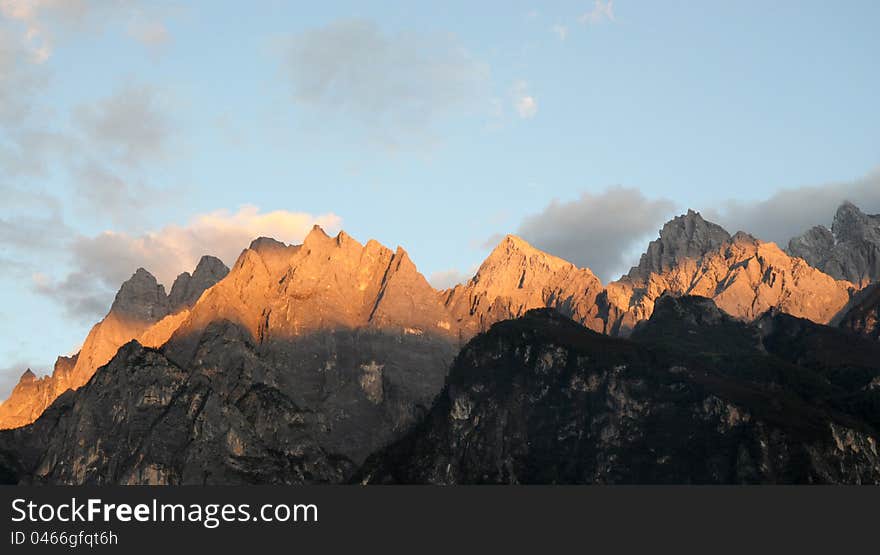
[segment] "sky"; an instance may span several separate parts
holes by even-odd
[[[880,110],[877,106],[880,3],[869,1],[756,1],[382,2],[0,0],[0,398],[5,396],[26,367],[49,373],[56,356],[76,352],[90,327],[105,314],[121,282],[143,265],[168,287],[179,272],[191,271],[202,254],[215,254],[231,265],[250,239],[263,234],[296,244],[313,224],[406,249],[423,274],[438,288],[469,278],[500,236],[512,232],[609,280],[625,272],[667,219],[692,207],[734,232],[741,229],[780,244],[816,224],[830,225],[837,204],[850,199],[867,212],[880,213]]]

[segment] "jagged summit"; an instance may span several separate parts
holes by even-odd
[[[20,378],[20,382],[27,383],[35,381],[37,378],[33,371],[29,368],[27,368]]]
[[[503,249],[519,250],[532,252],[533,251],[541,252],[521,237],[513,234],[506,234],[496,247],[497,248],[494,250]]]
[[[525,279],[530,277],[526,274],[540,271],[547,272],[557,272],[564,269],[571,270],[577,270],[576,266],[570,262],[540,250],[536,248],[520,237],[508,234],[499,243],[484,261],[473,279],[473,283],[483,283],[485,287],[491,287],[496,284],[506,287],[511,280],[517,281],[516,288],[521,288]],[[592,273],[587,268],[585,271]]]
[[[193,306],[204,291],[225,277],[230,269],[219,259],[213,256],[205,255],[200,260],[192,274],[188,272],[181,273],[175,281],[168,296],[170,311],[174,312],[182,308]]]
[[[838,279],[844,279],[861,286],[880,279],[880,215],[870,215],[865,213],[850,201],[845,201],[837,209],[830,229],[824,226],[815,226],[803,234],[790,240],[787,250],[790,254],[804,259],[811,265]]]
[[[195,277],[202,275],[218,274],[228,272],[228,268],[219,258],[209,255],[203,255],[201,258],[192,275]]]
[[[719,249],[722,244],[731,239],[730,234],[719,225],[707,221],[696,211],[689,209],[686,214],[674,218],[665,224],[659,233],[659,238],[651,242],[640,260],[639,264],[631,269],[627,276],[633,279],[644,279],[651,273],[660,273],[668,271],[686,259],[698,259],[710,252]]]
[[[842,240],[846,240],[857,238],[865,231],[864,227],[876,227],[876,222],[871,221],[878,216],[868,215],[861,211],[856,205],[849,201],[844,201],[837,209],[832,225],[832,232]]]
[[[323,229],[320,225],[315,224],[304,239],[302,245],[305,247],[314,247],[325,243],[326,242],[331,240],[331,238]]]
[[[257,252],[269,252],[287,249],[289,245],[270,237],[261,236],[253,240],[247,249]]]
[[[734,244],[742,244],[756,246],[762,243],[761,241],[754,236],[744,231],[738,231],[730,238],[730,242]]]
[[[175,281],[170,295],[166,295],[164,288],[148,270],[139,267],[131,277],[122,284],[107,315],[91,329],[79,352],[72,357],[58,357],[51,376],[37,380],[25,374],[8,399],[0,407],[0,429],[21,426],[32,422],[60,395],[69,389],[76,389],[85,384],[99,367],[107,363],[122,345],[134,339],[141,339],[147,346],[158,347],[163,343],[204,291],[224,278],[228,270],[220,260],[211,256],[204,256],[192,273],[182,273]]]
[[[850,299],[851,283],[837,280],[782,251],[775,243],[765,243],[742,231],[731,236],[719,226],[706,221],[696,212],[690,211],[666,224],[660,238],[652,242],[639,265],[620,280],[607,285],[608,327],[613,334],[628,335],[638,323],[650,317],[656,300],[665,292],[681,295],[699,295],[713,299],[718,306],[732,316],[751,321],[772,307],[820,323],[828,323]]]
[[[223,321],[232,322],[245,331],[257,342],[290,341],[303,335],[328,330],[369,328],[383,330],[413,329],[421,333],[448,336],[454,332],[437,294],[418,271],[402,246],[393,251],[373,240],[363,245],[343,231],[330,238],[320,226],[314,226],[301,244],[288,247],[270,240],[262,240],[253,248],[244,251],[226,279],[208,291],[174,333],[170,348],[178,360],[190,357],[199,340],[209,327]]]
[[[115,298],[110,311],[120,317],[130,319],[148,321],[160,318],[167,314],[169,306],[167,296],[163,285],[159,284],[154,276],[143,268],[138,268],[129,280],[123,283]]]
[[[602,283],[589,269],[579,268],[570,262],[537,249],[521,238],[514,235],[507,235],[499,243],[482,264],[473,278],[465,284],[456,286],[446,293],[445,305],[469,336],[486,329],[495,322],[524,315],[530,309],[552,307],[597,331],[604,331],[597,299],[602,291]]]

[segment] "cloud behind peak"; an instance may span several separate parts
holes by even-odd
[[[637,189],[617,186],[598,193],[585,192],[577,199],[570,201],[554,200],[540,212],[526,218],[518,227],[518,234],[538,248],[568,260],[579,266],[588,267],[604,281],[616,278],[617,274],[625,272],[638,256],[639,251],[672,213],[675,204],[666,199],[650,199]]]

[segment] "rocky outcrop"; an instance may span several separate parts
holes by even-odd
[[[177,312],[182,309],[192,307],[201,296],[203,292],[221,280],[228,274],[229,270],[218,258],[211,256],[203,256],[196,267],[192,274],[185,272],[179,275],[174,282],[168,296],[169,312]]]
[[[880,341],[880,283],[876,283],[865,288],[856,295],[839,320],[838,326],[844,329]]]
[[[520,238],[508,234],[483,263],[474,277],[467,283],[444,292],[444,304],[451,313],[455,323],[462,329],[467,338],[490,327],[495,322],[518,317],[533,308],[553,307],[593,330],[604,331],[605,323],[602,308],[597,301],[603,290],[601,282],[589,269],[577,267],[569,262],[536,249]]]
[[[57,374],[60,378],[56,380],[49,376],[37,377],[30,368],[24,372],[19,381],[11,393],[9,399],[0,406],[0,417],[4,428],[12,428],[26,425],[35,420],[42,412],[58,395],[55,385],[63,380],[62,376],[69,376],[75,364],[75,358],[59,357],[55,365],[53,374]]]
[[[880,215],[867,215],[851,203],[845,202],[837,210],[830,230],[823,226],[813,227],[802,235],[790,240],[787,251],[791,254],[804,259],[813,266],[838,279],[847,280],[861,287],[880,278]]]
[[[645,334],[638,342],[598,335],[550,311],[534,311],[519,319],[499,323],[469,343],[457,358],[446,385],[423,423],[402,439],[369,459],[355,479],[362,483],[469,484],[728,483],[880,483],[880,460],[874,428],[855,412],[845,413],[815,401],[835,394],[837,388],[813,382],[817,374],[761,352],[756,329],[717,310],[708,299],[680,302],[666,295],[649,323],[633,335]],[[693,339],[686,354],[677,348],[679,335],[666,324],[671,313],[687,321],[680,330],[709,329],[703,339],[722,338],[731,331],[744,336],[718,345],[708,341],[694,350]],[[755,362],[765,372],[749,372]],[[790,374],[804,374],[794,385]]]
[[[393,251],[372,240],[363,245],[343,232],[332,238],[316,225],[301,245],[289,245],[265,238],[258,239],[243,252],[226,279],[206,293],[171,338],[170,352],[186,361],[188,348],[194,346],[204,329],[213,322],[228,320],[248,331],[258,344],[282,341],[323,330],[368,328],[455,338],[457,335],[437,294],[418,271],[403,248]]]
[[[627,336],[638,322],[646,320],[652,315],[655,300],[665,293],[677,295],[697,295],[711,298],[726,313],[745,320],[753,320],[768,310],[776,309],[820,323],[828,323],[849,301],[853,288],[850,282],[836,280],[811,266],[801,259],[791,257],[774,244],[760,241],[740,231],[718,247],[693,258],[678,258],[676,264],[663,272],[645,272],[637,268],[627,276],[607,286],[606,299],[608,306],[608,332]],[[691,219],[702,218],[693,213]]]
[[[297,406],[293,400],[269,385],[252,383],[249,372],[254,368],[246,364],[218,373],[209,368],[181,369],[158,352],[133,342],[123,346],[109,364],[99,370],[88,384],[69,396],[61,397],[34,425],[0,434],[0,452],[12,441],[19,447],[14,469],[17,481],[30,484],[217,484],[339,482],[350,471],[351,461],[325,454],[310,433],[318,415]],[[226,339],[236,341],[233,332]]]
[[[651,274],[661,274],[670,272],[683,263],[690,260],[699,260],[705,255],[717,250],[731,238],[730,234],[719,225],[704,220],[698,212],[689,209],[686,214],[674,218],[665,224],[661,230],[658,239],[651,241],[646,251],[641,257],[638,265],[632,268],[627,275],[632,280],[648,280]]]
[[[32,422],[60,395],[69,389],[77,389],[89,380],[97,368],[107,363],[116,353],[120,346],[136,338],[151,346],[163,345],[182,320],[191,303],[226,274],[224,265],[214,257],[202,257],[192,276],[182,274],[172,288],[177,294],[169,298],[164,288],[148,271],[140,268],[121,286],[107,315],[90,330],[78,354],[70,359],[61,356],[51,376],[41,378],[33,383],[22,383],[14,389],[10,396],[0,407],[0,429],[18,427]]]

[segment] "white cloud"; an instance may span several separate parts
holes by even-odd
[[[433,272],[428,279],[429,282],[435,289],[442,290],[454,287],[455,285],[464,283],[471,279],[474,272],[467,274],[455,269]]]
[[[46,81],[45,76],[25,63],[26,53],[18,43],[0,30],[0,126],[5,127],[18,126],[24,123],[32,111],[32,97]]]
[[[73,270],[58,281],[41,274],[34,275],[34,289],[62,303],[70,314],[88,319],[100,315],[107,310],[116,290],[139,267],[144,267],[169,289],[178,273],[192,270],[203,255],[214,255],[231,267],[242,250],[257,236],[269,236],[288,243],[299,243],[316,223],[333,233],[340,228],[341,218],[331,213],[316,216],[306,213],[281,210],[262,213],[256,206],[242,206],[236,213],[222,210],[196,216],[184,225],[169,225],[156,231],[137,235],[109,231],[92,237],[79,237],[72,244],[69,252]]]
[[[167,118],[164,100],[156,90],[148,86],[127,85],[109,96],[97,102],[80,106],[76,111],[75,118],[79,128],[87,139],[120,161],[135,166],[147,161],[162,157],[166,152],[166,147],[171,131],[171,125]]]
[[[607,21],[612,23],[615,19],[613,4],[613,0],[608,0],[604,2],[601,0],[594,0],[592,9],[578,17],[578,21],[582,24],[587,25],[593,25]]]
[[[48,60],[53,52],[57,36],[71,31],[92,32],[106,25],[114,25],[124,27],[126,20],[134,20],[128,24],[128,34],[137,40],[146,43],[168,40],[167,30],[161,23],[147,19],[139,5],[154,12],[158,7],[153,3],[136,0],[0,0],[0,13],[5,19],[19,24],[22,28],[22,38],[29,48],[31,60],[36,63],[42,63]]]
[[[489,77],[488,65],[473,58],[453,35],[425,33],[387,33],[369,20],[342,20],[292,36],[286,55],[286,70],[291,82],[294,101],[301,106],[319,110],[324,120],[338,114],[360,127],[371,139],[392,148],[433,143],[435,123],[453,114],[485,109],[488,102],[486,87]]]
[[[55,197],[35,189],[7,185],[0,183],[0,196],[4,203],[4,209],[0,214],[0,254],[9,255],[10,260],[16,260],[21,263],[28,259],[30,254],[37,252],[54,251],[60,247],[72,231],[63,223],[61,216],[63,205]]]
[[[537,114],[538,106],[536,98],[528,92],[528,83],[524,81],[517,81],[512,88],[512,98],[513,106],[520,118],[527,119],[533,118]]]
[[[157,21],[135,21],[129,25],[127,33],[133,38],[146,46],[153,47],[158,47],[163,46],[169,43],[171,39],[170,33],[164,23]]]
[[[567,26],[557,24],[552,27],[551,31],[558,36],[561,41],[565,41],[568,35],[568,30]]]

